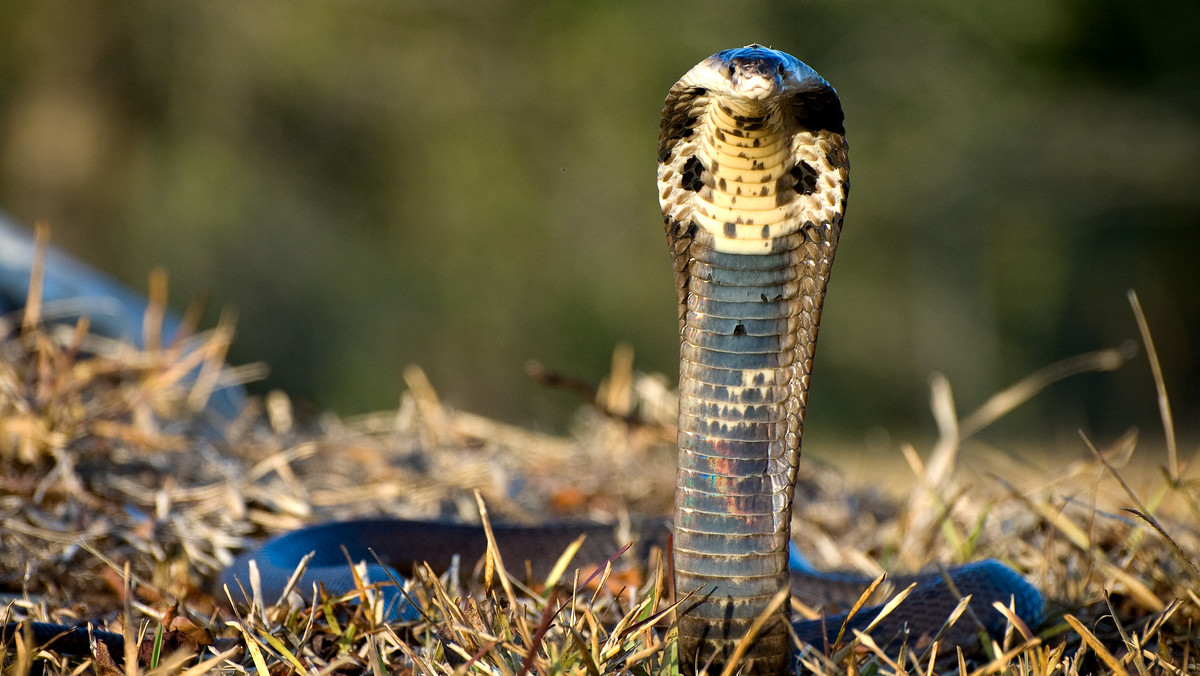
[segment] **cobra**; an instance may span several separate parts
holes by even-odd
[[[674,560],[677,589],[704,591],[704,596],[680,621],[681,660],[693,669],[715,659],[718,669],[777,595],[788,588],[788,546],[795,479],[820,316],[849,191],[847,147],[840,101],[833,88],[805,64],[785,53],[753,45],[716,53],[690,70],[670,89],[663,112],[658,151],[659,193],[675,275],[680,331],[679,424]],[[778,606],[745,655],[754,671],[780,672],[788,655],[787,606]]]
[[[704,668],[718,674],[757,621],[766,620],[744,652],[745,666],[750,674],[790,671],[789,605],[771,602],[789,589],[788,551],[795,480],[822,307],[843,219],[849,186],[843,111],[836,91],[809,66],[783,52],[752,45],[713,54],[686,73],[669,91],[662,116],[658,152],[658,188],[675,276],[680,332],[678,466],[673,548],[677,590],[698,590],[700,598],[679,621],[680,661],[685,674]],[[1041,616],[1041,596],[1007,567],[990,560],[955,572],[960,589],[977,595],[976,609],[998,623],[989,602],[1016,599],[1030,622]],[[955,598],[934,575],[896,619],[913,629],[946,619]],[[903,625],[876,632],[889,637],[903,632]],[[797,624],[796,634],[804,637],[808,630]]]

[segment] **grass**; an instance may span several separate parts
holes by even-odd
[[[618,351],[611,376],[580,410],[571,437],[549,436],[448,409],[417,367],[406,372],[407,389],[397,410],[344,421],[328,414],[301,421],[282,392],[252,402],[237,420],[213,423],[204,406],[212,388],[255,372],[221,367],[232,330],[224,325],[186,341],[143,349],[91,335],[85,322],[68,328],[43,323],[35,290],[25,316],[0,328],[0,580],[7,597],[3,622],[30,619],[70,624],[93,618],[128,638],[124,654],[63,655],[31,644],[16,633],[2,639],[4,674],[147,673],[494,674],[668,674],[678,670],[672,634],[673,592],[661,560],[610,566],[588,577],[561,567],[546,580],[532,580],[494,555],[444,573],[416,570],[408,590],[423,612],[420,621],[389,625],[378,619],[368,590],[311,606],[263,598],[258,590],[212,590],[212,579],[235,551],[266,535],[317,521],[367,514],[528,522],[571,517],[618,521],[632,514],[668,514],[673,486],[673,397],[665,378],[634,373],[630,353]],[[1102,442],[1082,437],[1074,457],[1031,469],[973,440],[973,435],[1054,380],[1085,370],[1116,368],[1129,354],[1104,350],[1050,367],[998,394],[977,411],[959,417],[946,379],[934,378],[931,398],[940,439],[926,454],[904,444],[898,450],[913,478],[906,494],[888,497],[812,460],[801,463],[795,536],[821,566],[875,574],[996,557],[1024,572],[1051,600],[1050,618],[1040,627],[1017,627],[972,655],[934,644],[887,656],[866,637],[850,636],[828,656],[806,647],[800,660],[812,673],[952,673],[975,674],[1195,673],[1200,598],[1198,482],[1186,473],[1196,458],[1181,458],[1147,323],[1133,300],[1160,392],[1168,449],[1139,448],[1137,434]],[[1134,471],[1134,457],[1156,470]],[[968,469],[991,464],[988,474]]]

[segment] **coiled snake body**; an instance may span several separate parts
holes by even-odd
[[[848,187],[848,164],[841,105],[835,91],[809,67],[787,54],[754,45],[716,54],[697,65],[670,89],[663,114],[658,153],[658,183],[675,275],[681,336],[679,440],[674,556],[677,591],[701,593],[680,619],[680,667],[687,674],[704,667],[718,674],[749,629],[783,589],[816,590],[809,598],[829,598],[834,587],[862,586],[863,580],[788,570],[788,543],[793,492],[808,388],[823,298],[841,225]],[[374,519],[319,526],[290,533],[240,557],[221,577],[236,590],[236,580],[248,580],[249,560],[256,560],[265,594],[278,594],[302,556],[317,553],[297,590],[303,592],[319,580],[334,594],[354,588],[342,547],[356,560],[373,561],[368,548],[401,569],[411,561],[481,554],[483,535],[477,527]],[[989,631],[1004,624],[990,603],[1015,599],[1018,614],[1033,625],[1042,613],[1042,596],[1015,573],[999,563],[987,561],[956,569],[953,579]],[[587,531],[592,552],[576,558],[602,562],[616,547],[610,527],[579,526],[499,529],[496,534],[505,557],[552,561],[574,536]],[[908,635],[933,634],[958,602],[939,575],[931,575],[874,634],[881,645]],[[744,656],[749,672],[780,673],[790,669],[788,605],[783,603],[769,616]],[[789,627],[801,640],[823,646],[835,637],[845,617],[836,615],[821,622],[798,622]],[[971,641],[972,627],[946,636],[951,641]],[[866,608],[850,626],[862,628],[875,614]],[[397,617],[407,614],[402,599],[388,596]],[[370,579],[384,582],[393,571],[371,569]]]

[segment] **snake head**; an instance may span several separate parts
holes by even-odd
[[[827,88],[829,84],[803,62],[783,52],[753,44],[745,47],[721,51],[713,55],[697,66],[696,71],[708,71],[707,86],[715,93],[737,99],[752,101],[765,101],[801,92]]]

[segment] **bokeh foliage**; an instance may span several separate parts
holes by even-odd
[[[1150,317],[1183,430],[1194,429],[1200,404],[1200,302],[1196,258],[1200,251],[1200,6],[1188,0],[1139,5],[1112,0],[720,3],[318,2],[19,0],[0,8],[0,207],[21,221],[50,220],[56,243],[139,289],[155,264],[169,269],[177,306],[202,293],[240,313],[234,361],[266,360],[276,385],[323,408],[351,413],[394,406],[404,364],[419,363],[452,404],[519,422],[557,428],[573,402],[533,386],[522,373],[527,358],[594,381],[605,373],[614,342],[632,342],[641,368],[676,374],[674,302],[653,177],[658,117],[665,90],[691,65],[718,49],[756,41],[789,51],[812,65],[840,91],[847,114],[854,188],[823,329],[809,439],[926,427],[926,379],[934,369],[949,375],[962,410],[1047,362],[1137,337],[1124,292],[1136,288]],[[1117,373],[1086,376],[1056,386],[1000,431],[1052,441],[1081,427],[1103,438],[1134,422],[1153,432],[1157,418],[1149,372],[1141,357]]]

